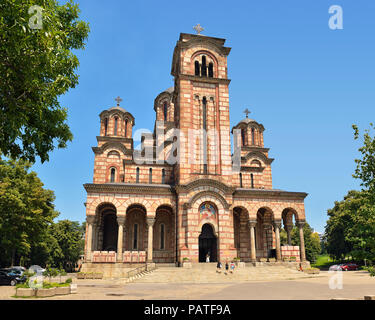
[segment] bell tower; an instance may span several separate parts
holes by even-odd
[[[232,171],[230,138],[229,107],[229,93],[228,88],[230,81],[227,74],[227,57],[231,49],[224,46],[225,39],[210,37],[198,34],[197,35],[181,33],[174,50],[171,74],[174,76],[175,88],[174,100],[176,120],[176,127],[180,130],[179,145],[179,160],[175,168],[177,183],[184,184],[197,179],[207,178],[219,180],[224,183],[230,184]],[[198,29],[198,33],[203,29]]]

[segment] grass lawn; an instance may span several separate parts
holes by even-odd
[[[329,255],[319,255],[315,263],[311,264],[311,266],[316,268],[323,269],[327,269],[332,265],[338,263],[329,257]]]

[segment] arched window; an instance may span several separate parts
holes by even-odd
[[[252,142],[253,146],[255,143],[255,129],[253,128],[251,128]]]
[[[107,135],[108,123],[108,118],[106,118],[104,122],[105,134],[104,132],[105,137]]]
[[[133,249],[136,250],[138,249],[138,224],[135,223],[133,227]]]
[[[162,224],[160,226],[160,248],[161,250],[165,249],[165,226],[166,225]]]
[[[149,171],[149,184],[152,184],[152,168],[150,168]]]
[[[207,69],[206,60],[206,56],[202,56],[202,60],[201,73],[202,76],[207,76]]]
[[[167,116],[168,106],[167,102],[164,102],[163,107],[164,121],[167,121]]]
[[[242,146],[245,146],[245,129],[241,129],[241,134],[242,142]]]
[[[213,64],[214,63],[210,62],[208,68],[208,77],[214,78],[213,77]]]
[[[251,176],[251,188],[254,188],[254,177],[252,173]]]
[[[125,119],[125,126],[124,130],[125,128],[124,133],[125,137],[127,137],[128,123],[128,119]]]
[[[240,188],[244,187],[243,186],[242,177],[242,173],[239,173],[240,184]]]
[[[166,183],[165,182],[165,169],[162,169],[162,184]]]
[[[198,76],[200,75],[200,65],[198,61],[195,61],[195,75]]]
[[[111,168],[110,175],[110,182],[115,182],[116,169],[115,168]]]
[[[139,176],[140,170],[138,166],[136,169],[136,183],[139,183]]]
[[[118,123],[118,119],[119,118],[115,117],[114,122],[114,135],[117,135]]]

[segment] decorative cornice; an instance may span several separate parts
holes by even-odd
[[[271,198],[296,199],[301,200],[305,199],[308,194],[303,192],[292,192],[280,190],[268,189],[253,189],[237,188],[234,193],[232,197],[245,198],[250,198],[248,197],[255,198],[259,197],[263,198],[267,197]]]
[[[231,48],[229,47],[224,47],[225,39],[205,36],[191,34],[181,33],[180,35],[180,39],[177,43],[177,47],[183,49],[192,48],[190,47],[206,46],[215,48],[217,52],[221,54],[226,56],[230,54]]]
[[[119,183],[95,184],[88,183],[83,185],[87,193],[118,193],[141,194],[173,195],[173,190],[170,185],[154,184],[141,184]]]
[[[188,80],[192,81],[199,82],[214,84],[221,84],[230,85],[228,84],[232,81],[230,79],[224,78],[214,78],[198,76],[187,74],[180,74],[176,77],[178,77],[183,80]]]
[[[128,138],[119,136],[110,136],[106,135],[108,136],[97,136],[96,138],[98,142],[106,141],[107,142],[112,142],[127,143],[131,143],[133,146],[133,140],[132,138]]]
[[[248,128],[255,127],[256,127],[261,130],[261,132],[265,131],[265,129],[263,125],[254,120],[251,120],[247,122],[240,121],[237,125],[233,126],[231,132],[233,135],[233,130],[243,128],[250,127]],[[248,118],[247,120],[249,120]]]
[[[241,151],[247,151],[251,152],[252,151],[256,151],[260,152],[265,153],[269,152],[270,148],[266,148],[258,146],[241,146]]]
[[[133,150],[129,149],[128,149],[120,142],[115,141],[111,141],[103,144],[102,146],[98,147],[92,147],[93,152],[96,154],[102,154],[106,149],[111,148],[122,150],[123,154],[132,156],[133,154]]]
[[[214,187],[222,191],[226,194],[231,194],[235,191],[234,187],[227,186],[227,185],[219,181],[211,179],[199,179],[191,182],[185,185],[179,185],[175,187],[177,193],[186,192],[187,192],[195,188],[201,187],[204,186],[209,186]]]
[[[240,171],[243,172],[263,172],[265,168],[266,167],[251,167],[241,166],[241,167]]]
[[[269,158],[263,153],[259,151],[250,151],[246,156],[242,157],[241,156],[241,161],[246,162],[251,158],[256,157],[258,157],[262,159],[264,163],[269,164],[271,164],[274,160],[273,158]]]
[[[127,118],[129,118],[132,120],[132,124],[134,127],[135,123],[135,119],[133,115],[127,111],[125,111],[125,112],[118,109],[114,109],[110,110],[106,110],[102,111],[99,115],[100,119],[101,119],[104,117],[109,116],[115,113],[119,113],[121,116],[123,120]]]

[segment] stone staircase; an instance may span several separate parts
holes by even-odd
[[[135,279],[134,282],[141,283],[214,283],[233,282],[256,281],[287,280],[310,277],[310,275],[282,265],[264,266],[248,266],[235,268],[234,272],[232,273],[225,274],[225,268],[222,269],[221,273],[216,273],[216,263],[200,263],[198,264],[193,264],[192,268],[164,267],[159,267],[151,273]]]
[[[156,270],[152,270],[150,271],[144,271],[137,274],[128,278],[125,278],[125,283],[128,283],[133,282],[139,279],[140,279],[145,276],[150,274]]]

